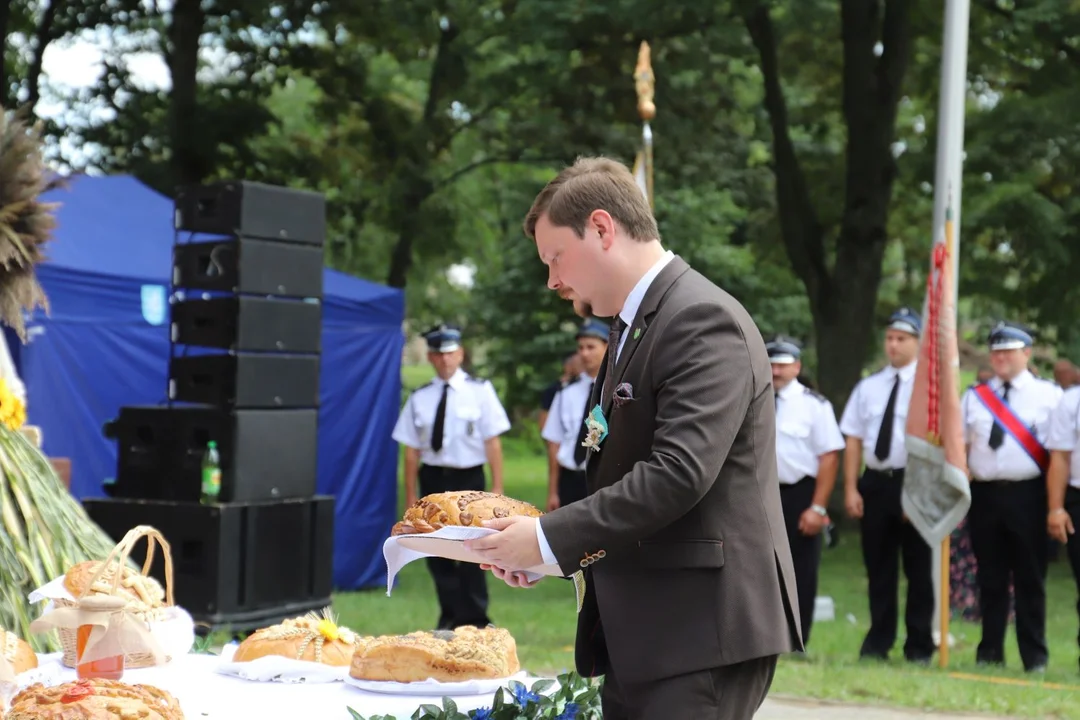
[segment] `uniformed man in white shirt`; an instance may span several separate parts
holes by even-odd
[[[510,421],[491,383],[469,375],[461,369],[463,354],[460,328],[443,324],[424,334],[428,345],[428,358],[436,372],[436,378],[413,392],[405,403],[393,432],[393,439],[405,446],[404,481],[407,507],[416,502],[418,481],[421,495],[460,490],[485,490],[484,462],[490,466],[493,493],[503,493],[503,462],[500,435],[510,429]],[[484,627],[490,623],[487,613],[488,599],[486,575],[477,564],[430,557],[427,564],[434,579],[440,607],[437,629],[451,629],[463,625]]]
[[[1051,417],[1047,447],[1051,452],[1050,464],[1047,477],[1048,501],[1047,529],[1050,537],[1065,545],[1075,581],[1080,593],[1080,540],[1075,533],[1075,528],[1080,525],[1080,386],[1074,385],[1064,391],[1063,397]],[[1076,607],[1080,613],[1080,602]]]
[[[845,508],[851,518],[860,519],[862,551],[869,584],[870,628],[859,651],[862,658],[887,659],[897,637],[898,619],[899,566],[901,555],[908,586],[905,618],[907,633],[903,654],[909,662],[928,663],[935,649],[932,631],[934,604],[931,548],[902,513],[901,497],[907,457],[905,445],[906,421],[915,376],[922,319],[913,308],[902,307],[891,315],[886,326],[884,345],[888,366],[857,383],[847,403],[839,426],[846,437],[844,472],[845,482]]]
[[[990,361],[995,375],[989,382],[970,387],[961,398],[972,496],[969,518],[972,547],[976,560],[983,634],[975,657],[980,664],[1003,664],[1005,634],[1009,611],[1010,574],[1014,585],[1016,632],[1020,655],[1026,672],[1042,672],[1048,660],[1045,630],[1048,547],[1046,535],[1048,449],[1045,445],[1049,436],[1050,419],[1064,392],[1053,383],[1036,377],[1027,369],[1033,342],[1030,330],[1014,324],[1000,322],[989,334]]]
[[[588,449],[583,445],[586,434],[585,418],[591,409],[590,402],[593,392],[593,386],[602,364],[608,343],[609,327],[603,322],[593,318],[585,321],[576,334],[578,349],[577,356],[584,370],[556,394],[542,432],[543,439],[547,441],[549,466],[549,489],[547,509],[551,511],[586,497],[585,463]]]
[[[829,522],[826,506],[834,486],[839,465],[839,452],[844,444],[831,403],[823,396],[803,385],[797,378],[801,370],[801,348],[790,338],[778,337],[765,344],[772,366],[773,385],[776,398],[776,447],[782,506],[796,579],[803,643],[808,644],[815,607],[823,533]]]

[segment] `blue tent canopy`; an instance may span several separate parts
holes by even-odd
[[[42,428],[47,455],[72,458],[72,493],[79,499],[104,496],[103,482],[116,474],[117,442],[103,437],[103,425],[117,416],[120,406],[158,404],[166,401],[169,348],[167,299],[172,266],[173,202],[129,176],[94,177],[76,176],[62,189],[50,192],[44,199],[61,203],[56,213],[58,225],[38,274],[50,305],[49,314],[36,313],[28,327],[28,345],[8,340],[27,388],[29,422]],[[385,585],[387,572],[380,547],[397,515],[397,447],[390,436],[401,402],[400,360],[403,347],[404,293],[327,269],[324,284],[318,463],[318,492],[336,496],[334,583],[339,590]]]

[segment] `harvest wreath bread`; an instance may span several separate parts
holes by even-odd
[[[16,675],[38,667],[38,661],[37,656],[30,645],[16,635],[0,627],[0,656],[10,663]]]
[[[401,636],[385,636],[361,639],[352,659],[350,676],[360,680],[389,681],[404,683],[420,682],[430,679],[441,682],[457,682],[480,679],[500,679],[508,677],[520,671],[515,640],[507,630],[500,628],[477,628],[473,626],[462,626],[453,631],[416,632]]]
[[[161,614],[165,606],[166,593],[160,583],[152,577],[142,575],[137,571],[125,566],[122,571],[121,578],[115,594],[127,600],[129,610],[146,615],[150,619]],[[99,561],[87,561],[77,564],[68,570],[63,581],[64,586],[73,597],[79,598],[90,584],[101,564]],[[113,575],[117,566],[111,563],[90,588],[88,594],[112,594]]]
[[[149,685],[128,684],[118,681],[99,679],[87,679],[51,687],[39,683],[26,688],[14,697],[5,720],[184,720],[184,715],[178,702],[170,693]]]
[[[481,527],[484,520],[514,516],[538,517],[543,514],[534,506],[525,502],[494,493],[478,491],[454,491],[428,495],[420,499],[405,512],[403,521],[396,523],[391,530],[391,535],[427,533],[449,526],[470,526]]]
[[[286,620],[279,624],[258,630],[239,644],[233,658],[233,662],[249,662],[265,656],[280,656],[292,659],[311,661],[328,665],[341,667],[349,665],[359,640],[358,636],[347,628],[338,626],[329,611],[324,611],[322,616],[312,612],[305,616]]]

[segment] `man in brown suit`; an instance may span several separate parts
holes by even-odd
[[[591,447],[587,468],[588,497],[537,519],[517,517],[491,521],[498,533],[466,543],[488,561],[493,572],[512,586],[529,585],[520,570],[556,561],[564,576],[582,568],[587,583],[584,604],[577,619],[576,666],[583,676],[605,675],[603,705],[604,719],[697,720],[704,718],[750,720],[768,693],[779,654],[802,650],[794,575],[779,494],[775,440],[775,411],[770,362],[758,327],[738,302],[662,247],[653,215],[627,167],[605,158],[586,158],[561,172],[538,196],[524,223],[549,271],[549,287],[589,304],[597,315],[614,318],[608,352],[591,400],[602,411],[608,434],[585,440]]]

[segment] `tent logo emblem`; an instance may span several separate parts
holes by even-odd
[[[159,326],[165,323],[167,306],[166,295],[166,288],[162,285],[142,285],[141,290],[141,301],[142,315],[149,324]]]

